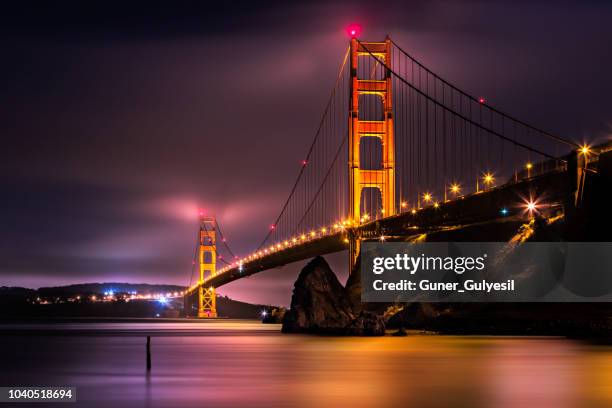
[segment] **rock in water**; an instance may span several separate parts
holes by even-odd
[[[379,316],[372,312],[366,311],[361,311],[355,320],[352,321],[346,329],[345,334],[359,336],[385,336],[385,324],[382,316]]]
[[[303,268],[294,286],[290,309],[284,316],[282,331],[288,333],[344,334],[346,328],[354,319],[351,306],[345,290],[323,257],[318,256],[311,261]]]
[[[346,284],[346,292],[352,307],[353,313],[358,314],[363,308],[361,301],[361,277],[360,264],[361,260],[359,254],[356,262],[350,274]]]
[[[392,336],[401,337],[407,336],[408,333],[407,332],[402,325],[397,331],[392,334]]]

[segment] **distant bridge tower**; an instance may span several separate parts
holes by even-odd
[[[214,287],[204,288],[204,279],[216,275],[216,221],[214,217],[201,216],[200,220],[199,247],[199,266],[200,272],[198,286],[198,318],[206,318],[217,317],[216,304],[216,291]]]
[[[349,218],[358,223],[361,218],[361,201],[363,189],[369,187],[379,189],[382,201],[382,212],[385,217],[396,214],[395,201],[395,150],[393,124],[392,85],[391,73],[383,68],[384,75],[383,79],[359,78],[359,57],[375,57],[384,62],[387,66],[391,66],[391,42],[389,38],[382,42],[360,42],[354,37],[350,43],[351,77],[350,87],[349,146]],[[361,169],[360,144],[362,137],[376,137],[381,140],[382,150],[382,165],[380,169]],[[374,95],[381,98],[384,115],[383,120],[359,120],[360,103],[359,99],[360,95]],[[359,252],[359,237],[351,237],[349,247],[350,271],[354,268]]]

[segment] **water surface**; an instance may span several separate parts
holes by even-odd
[[[204,322],[168,323],[154,322],[130,323],[1,324],[0,332],[0,385],[60,385],[77,387],[78,403],[66,406],[101,407],[358,407],[388,406],[393,407],[612,407],[612,348],[589,345],[559,338],[439,336],[414,334],[407,337],[357,338],[340,338],[281,334],[278,326],[245,321],[208,321]],[[145,337],[152,334],[152,371],[147,375],[145,363]],[[40,407],[54,404],[36,404]]]

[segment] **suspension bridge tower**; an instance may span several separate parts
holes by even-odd
[[[214,287],[205,288],[203,283],[205,279],[216,275],[216,221],[214,217],[200,216],[199,249],[198,253],[199,265],[198,300],[198,318],[212,318],[217,317],[216,304],[216,291]]]
[[[359,222],[361,218],[361,206],[362,192],[364,188],[375,188],[380,192],[382,208],[381,212],[384,217],[396,214],[395,197],[395,150],[393,124],[392,83],[391,72],[382,66],[383,78],[360,78],[359,72],[365,71],[359,69],[360,57],[374,59],[376,64],[382,63],[388,67],[391,67],[391,41],[388,37],[384,42],[362,42],[353,37],[350,44],[350,88],[349,145],[349,218],[355,222]],[[362,169],[360,157],[360,143],[362,137],[375,137],[380,139],[382,147],[382,162],[379,169]],[[360,119],[360,95],[374,95],[380,98],[383,109],[383,120]],[[359,254],[360,237],[352,236],[349,240],[349,267],[351,272],[355,265]]]

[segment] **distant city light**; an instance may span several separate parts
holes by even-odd
[[[264,310],[261,312],[261,316],[263,317],[266,317],[267,316],[267,312],[268,311]]]
[[[506,216],[508,213],[509,212],[507,208],[505,208],[505,207],[500,210],[501,215]]]
[[[164,296],[162,296],[158,298],[158,302],[161,304],[167,304],[168,302],[167,298]]]

